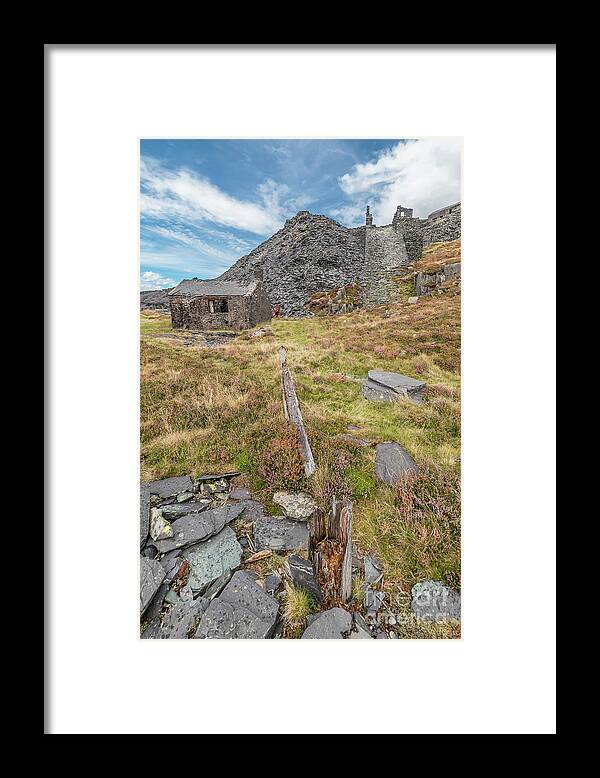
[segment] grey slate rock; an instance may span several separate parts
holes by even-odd
[[[229,499],[234,500],[251,500],[251,494],[250,490],[244,487],[236,487],[231,490],[229,494]]]
[[[205,474],[201,475],[196,478],[196,485],[204,482],[211,482],[234,477],[240,475],[240,471],[229,471],[223,473]]]
[[[205,541],[184,550],[183,557],[188,560],[190,567],[188,583],[192,590],[201,594],[215,581],[226,572],[239,566],[242,555],[242,549],[237,541],[236,536],[231,528],[225,527],[221,532]]]
[[[184,548],[206,540],[220,532],[224,527],[240,515],[244,509],[242,505],[233,503],[200,513],[192,513],[175,520],[172,525],[173,534],[170,538],[156,542],[158,549],[162,553],[178,548]]]
[[[404,476],[418,471],[418,465],[405,449],[395,442],[385,442],[380,444],[376,447],[375,474],[378,479],[389,485],[394,485]]]
[[[159,637],[160,629],[160,620],[157,616],[156,618],[154,618],[141,635],[141,639],[155,639]]]
[[[197,501],[181,503],[174,502],[174,503],[161,505],[160,508],[164,517],[169,520],[173,520],[186,515],[194,513],[198,513],[206,511],[210,505],[210,500],[203,501]]]
[[[278,575],[272,574],[267,576],[265,583],[265,587],[267,592],[273,594],[276,592],[281,585],[283,579]]]
[[[258,639],[271,637],[277,618],[279,606],[276,600],[264,592],[256,583],[257,575],[249,571],[237,571],[218,598],[212,601],[203,615],[195,637],[197,638],[232,639]]]
[[[366,584],[373,584],[378,582],[381,578],[383,574],[383,568],[381,562],[371,555],[365,555],[363,560],[364,566],[364,578]]]
[[[148,486],[151,494],[155,494],[163,498],[170,497],[182,492],[193,490],[193,482],[189,476],[183,476],[179,477],[173,477],[149,482]]]
[[[162,609],[165,599],[165,598],[169,591],[169,584],[163,580],[156,593],[150,602],[144,614],[144,619],[151,621],[158,617]]]
[[[241,517],[244,521],[251,522],[255,522],[256,520],[264,515],[264,507],[260,502],[250,499],[242,499],[244,500],[233,501],[233,504],[239,505],[243,507],[243,513]]]
[[[339,639],[349,637],[352,627],[352,618],[351,614],[341,608],[332,608],[320,614],[307,628],[302,635],[302,639]]]
[[[367,379],[363,380],[363,395],[368,399],[387,401],[396,401],[401,397],[405,397],[417,403],[422,403],[423,393],[426,387],[426,383],[398,373],[375,370],[369,370]]]
[[[208,601],[210,601],[219,595],[232,578],[232,570],[226,570],[223,574],[208,587],[203,596]]]
[[[314,499],[308,494],[304,492],[294,493],[279,491],[273,494],[273,502],[281,507],[286,517],[288,518],[302,521],[307,520],[316,512],[317,505]]]
[[[149,528],[150,496],[150,490],[147,484],[141,484],[140,489],[140,548],[142,548],[148,536]]]
[[[415,584],[412,588],[411,609],[416,616],[425,620],[438,622],[450,619],[460,620],[461,605],[460,594],[442,583],[437,581],[426,581]]]
[[[184,602],[179,602],[172,607],[164,618],[157,636],[160,639],[186,639],[190,629],[206,608],[206,602],[201,599]]]
[[[143,615],[157,592],[165,576],[164,570],[158,561],[149,559],[145,557],[140,557],[140,614]]]
[[[178,494],[176,499],[178,503],[183,503],[188,502],[194,498],[194,492],[189,491],[191,492],[183,492],[179,494]]]
[[[383,602],[385,596],[383,592],[371,589],[369,586],[365,586],[365,597],[364,602],[367,612],[368,617],[373,618],[380,608]]]
[[[322,591],[315,577],[314,568],[311,562],[296,555],[291,555],[286,561],[286,565],[293,583],[297,587],[305,589],[317,604],[322,604],[323,600],[323,596]]]
[[[365,399],[373,401],[388,402],[394,402],[399,399],[399,395],[395,392],[367,379],[362,380],[361,388],[362,394]]]
[[[181,556],[181,549],[175,549],[166,553],[161,557],[160,562],[164,569],[168,572],[173,565],[173,560]]]
[[[309,536],[307,523],[280,517],[264,516],[256,520],[254,528],[254,537],[257,550],[270,549],[274,551],[284,551],[302,549],[307,549]]]

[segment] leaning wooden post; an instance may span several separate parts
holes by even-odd
[[[286,363],[286,349],[282,346],[279,350],[279,357],[281,369],[281,379],[284,411],[286,419],[291,420],[295,425],[298,431],[300,452],[304,463],[304,470],[307,477],[312,475],[315,471],[315,463],[302,417],[292,375]]]
[[[315,574],[323,592],[326,603],[329,607],[348,602],[352,595],[352,503],[346,500],[338,502],[334,496],[329,514],[319,511],[312,519],[309,543],[309,555],[314,566]]]

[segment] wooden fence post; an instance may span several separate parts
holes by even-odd
[[[285,418],[292,421],[295,425],[298,431],[300,452],[304,463],[304,470],[307,477],[314,473],[316,468],[315,463],[302,417],[292,375],[286,363],[286,349],[282,346],[279,350],[279,358],[281,369],[281,378],[283,402]]]

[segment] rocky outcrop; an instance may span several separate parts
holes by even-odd
[[[446,284],[455,279],[460,279],[461,269],[461,262],[447,264],[440,270],[433,272],[416,272],[414,279],[415,289],[417,296],[421,296],[431,294],[439,289],[443,289]]]

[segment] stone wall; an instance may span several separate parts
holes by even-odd
[[[461,207],[458,203],[450,213],[444,216],[433,219],[424,220],[425,224],[422,232],[423,238],[423,246],[438,242],[443,242],[460,239],[461,235]]]
[[[268,315],[260,319],[256,318],[258,311],[262,312],[265,302],[260,300],[254,301],[252,296],[209,297],[177,296],[171,296],[170,301],[172,325],[174,329],[207,330],[232,329],[239,330],[247,329],[262,320],[271,320],[270,304]],[[228,312],[211,312],[209,304],[211,300],[215,301],[227,299],[228,307]]]

